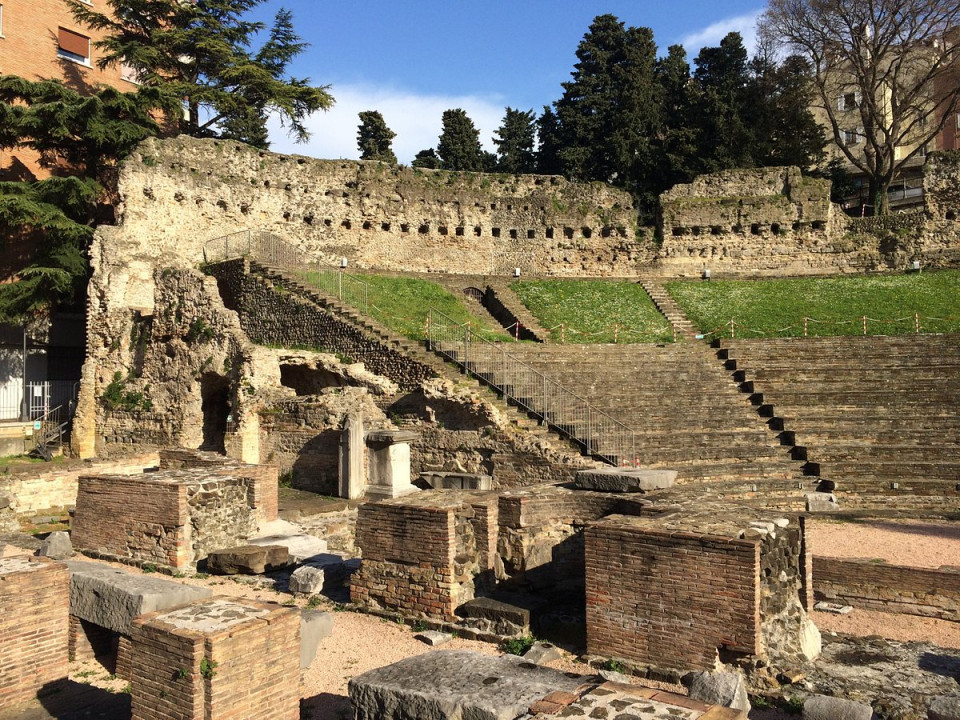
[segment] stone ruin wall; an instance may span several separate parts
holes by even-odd
[[[403,271],[507,275],[517,265],[527,272],[554,275],[635,275],[637,261],[649,257],[650,247],[636,242],[635,219],[630,195],[600,183],[572,183],[555,176],[527,176],[422,170],[362,161],[313,159],[269,153],[232,141],[199,140],[182,136],[168,140],[147,139],[124,165],[120,180],[122,226],[126,236],[148,239],[154,256],[194,266],[202,262],[205,242],[252,227],[276,233],[311,257],[335,266],[345,256],[353,267]]]

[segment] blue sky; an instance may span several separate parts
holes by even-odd
[[[311,46],[294,64],[292,72],[317,84],[328,84],[337,104],[331,111],[310,117],[311,141],[299,145],[289,140],[277,123],[271,123],[272,150],[324,158],[356,158],[357,112],[378,109],[397,135],[393,147],[400,161],[408,164],[418,150],[437,145],[443,110],[463,107],[480,130],[483,145],[493,151],[491,137],[502,119],[505,106],[541,113],[542,107],[558,99],[574,65],[576,48],[596,14],[612,13],[628,25],[651,27],[662,55],[670,44],[683,43],[692,61],[701,46],[717,44],[728,31],[739,30],[752,48],[755,20],[765,5],[751,0],[615,0],[601,4],[585,0],[484,0],[469,2],[458,0],[360,0],[320,3],[315,0],[268,0],[256,10],[258,18],[268,21],[280,6],[292,10],[297,31]]]

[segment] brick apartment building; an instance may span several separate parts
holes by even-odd
[[[96,49],[93,44],[102,36],[77,23],[63,0],[0,0],[0,74],[21,76],[29,80],[60,79],[68,86],[82,93],[87,92],[97,85],[109,85],[124,90],[135,90],[130,72],[116,65],[101,71],[96,65]],[[49,174],[38,166],[36,154],[21,149],[0,151],[0,179],[28,179]],[[89,0],[92,6],[106,6],[106,0]]]

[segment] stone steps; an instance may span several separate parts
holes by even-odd
[[[659,281],[645,277],[639,282],[654,304],[676,331],[677,335],[692,340],[696,338],[697,330],[693,324]]]

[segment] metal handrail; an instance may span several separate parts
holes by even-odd
[[[56,439],[59,447],[63,445],[63,431],[67,423],[61,419],[63,405],[58,405],[34,421],[35,425],[34,437],[38,454],[46,460],[50,460],[52,456],[48,447],[51,440]]]
[[[537,416],[551,428],[580,445],[585,453],[611,465],[622,467],[636,467],[639,463],[636,432],[606,413],[590,405],[588,401],[506,352],[499,346],[474,334],[469,323],[460,323],[432,307],[429,312],[427,339],[429,349],[454,362],[465,371],[498,391],[516,405]]]
[[[367,314],[369,305],[369,284],[356,277],[344,272],[342,268],[325,265],[319,260],[310,259],[298,249],[275,234],[264,230],[250,229],[233,233],[208,241],[203,247],[204,263],[214,263],[245,257],[249,257],[284,270],[306,285],[314,287],[331,295]]]

